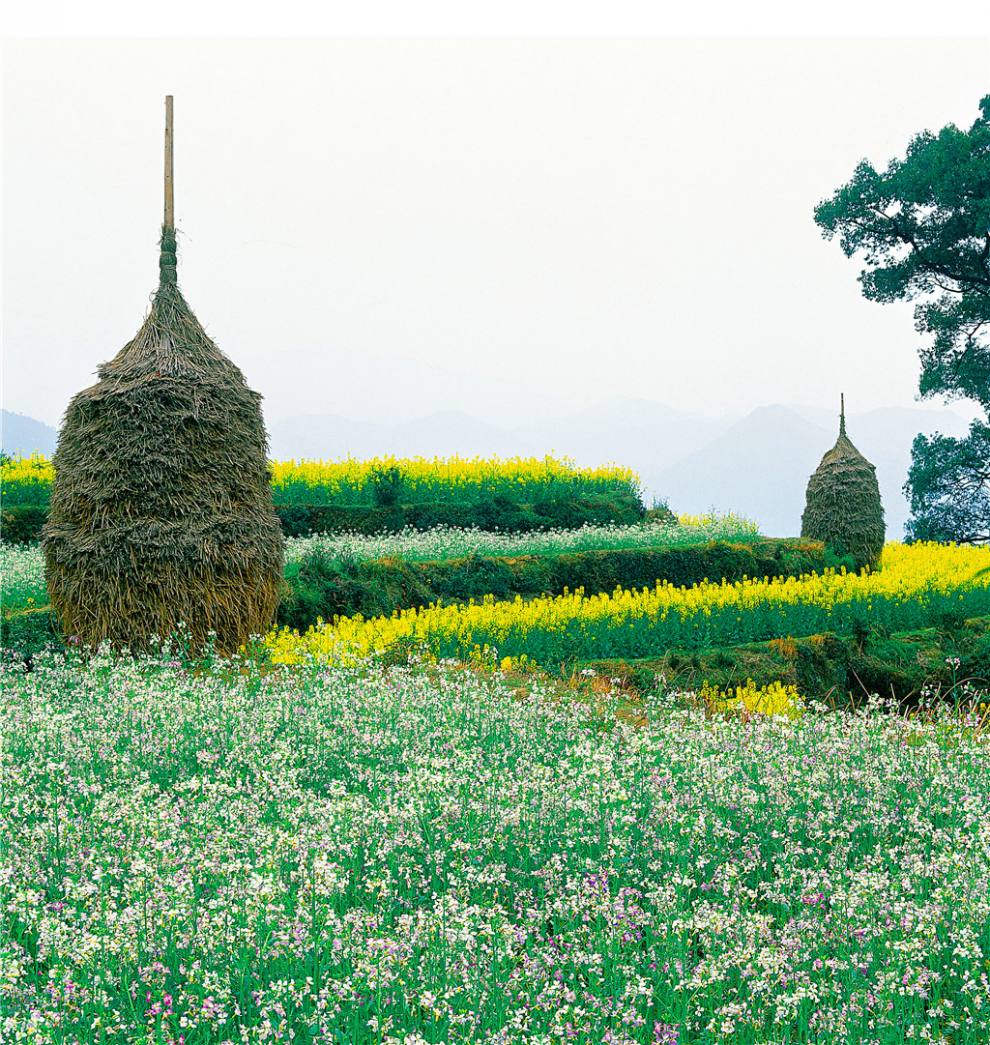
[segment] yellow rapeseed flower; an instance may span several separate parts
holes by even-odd
[[[580,486],[595,489],[623,488],[635,491],[639,489],[640,479],[632,469],[611,465],[583,468],[566,458],[546,457],[453,457],[441,458],[380,456],[368,459],[345,458],[340,460],[291,460],[271,462],[273,488],[288,494],[319,490],[321,498],[331,501],[365,496],[380,482],[400,484],[405,497],[417,500],[450,498],[452,494],[480,496],[504,494],[516,498],[523,489],[550,491],[559,486]]]
[[[842,618],[874,620],[886,613],[888,622],[913,625],[933,606],[946,610],[990,611],[990,573],[979,574],[990,562],[990,548],[918,543],[913,545],[891,544],[885,548],[881,570],[856,574],[840,570],[794,577],[744,579],[735,583],[707,582],[684,588],[660,581],[654,588],[589,595],[580,590],[528,600],[495,601],[492,597],[466,604],[415,608],[368,620],[355,616],[316,626],[301,635],[288,629],[272,632],[265,641],[273,661],[291,663],[307,657],[346,663],[386,651],[424,648],[439,656],[467,657],[475,647],[488,647],[504,657],[525,654],[542,663],[579,656],[654,656],[675,645],[731,644],[792,634],[812,634]]]
[[[791,719],[798,718],[803,712],[803,702],[796,686],[775,681],[765,686],[758,686],[751,680],[747,680],[746,684],[729,690],[721,690],[706,683],[697,694],[708,707],[717,712],[774,716],[784,716]]]
[[[568,458],[547,457],[411,457],[381,456],[368,459],[348,457],[338,460],[286,460],[269,462],[276,501],[287,503],[352,504],[374,503],[377,486],[394,484],[401,489],[403,499],[418,501],[476,500],[503,495],[516,500],[529,493],[535,498],[550,495],[565,496],[579,490],[588,492],[619,491],[639,493],[640,477],[631,469],[613,465],[580,468]],[[49,486],[55,476],[51,460],[40,454],[5,461],[0,469],[0,481],[13,498],[18,487],[29,485]]]
[[[54,470],[50,459],[42,454],[33,454],[27,457],[16,457],[5,460],[0,465],[0,484],[5,485],[17,483],[51,483],[54,477]]]

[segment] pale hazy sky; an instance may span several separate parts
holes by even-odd
[[[858,409],[913,403],[918,343],[908,306],[877,306],[861,299],[856,265],[820,237],[811,212],[866,156],[880,164],[902,151],[912,132],[975,119],[979,98],[990,92],[990,48],[986,40],[217,40],[7,41],[3,53],[3,406],[56,424],[70,396],[136,332],[157,279],[156,243],[161,214],[163,96],[175,94],[177,223],[180,230],[180,284],[206,328],[265,397],[269,420],[326,411],[373,420],[450,408],[507,420],[533,408],[559,409],[605,398],[642,397],[687,410],[739,414],[773,401],[833,407],[841,387]]]

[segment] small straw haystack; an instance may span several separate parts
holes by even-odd
[[[228,654],[273,622],[282,575],[283,536],[272,502],[260,395],[247,387],[242,373],[208,336],[178,289],[172,185],[172,97],[166,99],[165,174],[165,218],[161,236],[160,282],[147,317],[134,339],[98,370],[99,382],[75,395],[67,409],[54,459],[55,477],[43,544],[51,602],[66,634],[94,646],[105,640],[136,650],[148,648],[154,635],[165,639],[184,622],[195,650],[201,648],[213,631],[217,650]]]
[[[822,541],[838,555],[853,557],[857,568],[876,567],[879,563],[885,540],[884,516],[875,467],[863,457],[847,436],[844,409],[844,395],[841,399],[839,435],[835,446],[825,454],[818,468],[809,480],[802,522],[802,536]]]

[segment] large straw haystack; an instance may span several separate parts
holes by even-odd
[[[134,649],[147,648],[153,636],[168,637],[183,621],[197,649],[215,632],[217,650],[231,653],[251,635],[265,631],[273,620],[281,580],[283,537],[272,503],[267,462],[267,441],[258,394],[247,387],[243,375],[207,335],[177,287],[175,231],[171,205],[171,102],[168,98],[166,141],[166,218],[161,237],[160,282],[149,313],[135,338],[98,370],[99,382],[75,395],[67,409],[54,459],[55,477],[43,543],[51,601],[66,634],[93,646],[104,640]]]
[[[846,433],[843,396],[838,439],[833,448],[827,452],[808,483],[805,508],[802,519],[802,536],[823,541],[838,555],[853,557],[857,568],[878,566],[885,539],[884,516],[875,467],[865,459],[852,443]]]

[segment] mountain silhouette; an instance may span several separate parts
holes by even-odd
[[[0,449],[10,455],[27,456],[36,452],[50,455],[54,452],[57,441],[57,431],[45,423],[25,415],[4,410],[0,410]]]
[[[678,511],[733,510],[755,519],[766,534],[784,536],[798,534],[808,479],[835,440],[839,418],[828,411],[778,405],[758,408],[699,450],[669,467],[643,476],[647,487],[662,493]],[[910,511],[902,489],[909,469],[911,444],[917,432],[939,430],[948,435],[960,435],[966,430],[965,420],[950,411],[903,408],[882,408],[848,416],[848,435],[860,451],[876,466],[885,512],[888,539],[900,539]]]
[[[678,512],[735,511],[754,519],[768,535],[798,534],[807,480],[836,438],[837,414],[826,409],[778,404],[758,407],[742,418],[711,418],[640,398],[602,402],[555,416],[549,410],[533,412],[525,422],[496,424],[459,409],[434,411],[421,417],[388,422],[351,419],[338,413],[304,413],[271,424],[271,450],[273,458],[338,458],[350,456],[546,455],[568,456],[581,465],[616,463],[634,468],[642,478],[646,501],[665,500]],[[910,446],[917,432],[961,435],[967,428],[964,418],[945,408],[880,408],[848,415],[849,435],[856,446],[876,467],[886,514],[888,539],[901,538],[909,510],[902,490],[910,462]],[[57,436],[54,428],[35,419],[3,410],[3,449],[10,454],[53,453]]]

